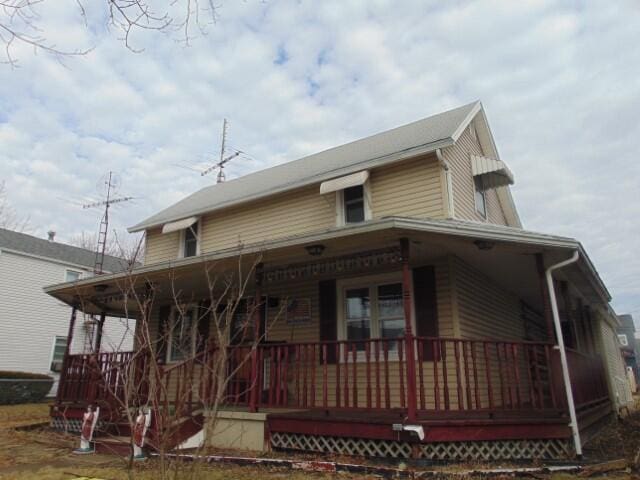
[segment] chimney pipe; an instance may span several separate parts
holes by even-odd
[[[56,234],[56,232],[52,230],[51,230],[47,232],[48,237],[48,241],[49,241],[53,242]]]

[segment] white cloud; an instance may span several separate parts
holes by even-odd
[[[88,56],[59,63],[43,54],[33,56],[29,48],[17,51],[22,69],[0,68],[0,179],[5,179],[13,204],[29,214],[40,235],[54,226],[62,239],[97,227],[98,212],[82,210],[67,200],[96,198],[96,182],[109,168],[122,174],[124,192],[140,197],[133,206],[117,209],[112,217],[118,228],[130,225],[187,194],[215,180],[179,166],[201,164],[217,156],[222,117],[231,119],[229,142],[253,158],[230,163],[227,174],[233,176],[292,159],[477,99],[483,99],[500,151],[517,176],[514,194],[526,227],[581,238],[614,295],[617,310],[640,309],[640,238],[638,189],[640,124],[636,119],[640,106],[640,49],[634,48],[640,24],[640,9],[632,1],[558,4],[550,1],[398,2],[387,1],[313,2],[251,0],[246,2],[222,2],[219,20],[185,49],[174,36],[141,32],[134,36],[135,47],[145,48],[144,54],[133,54],[105,27],[103,11],[89,10],[89,29],[83,27],[73,3],[43,2],[43,29],[59,47],[96,46]]]

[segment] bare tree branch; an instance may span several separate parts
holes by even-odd
[[[0,181],[0,228],[3,228],[15,231],[21,232],[30,231],[30,220],[29,216],[18,214],[8,200],[4,181]]]

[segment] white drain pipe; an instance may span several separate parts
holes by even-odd
[[[557,339],[562,371],[570,417],[570,423],[576,455],[582,457],[582,448],[571,384],[564,342],[553,281],[552,272],[557,269],[564,267],[577,261],[580,253],[576,250],[570,258],[551,266],[546,269],[546,278]]]

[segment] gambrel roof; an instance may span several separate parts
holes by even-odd
[[[211,212],[278,193],[313,184],[365,169],[377,167],[453,145],[460,135],[476,115],[480,114],[486,128],[478,130],[479,139],[495,159],[500,160],[491,134],[488,128],[481,103],[478,101],[405,125],[289,162],[222,183],[206,187],[200,190],[130,228],[131,233],[193,216]],[[511,198],[507,191],[506,201],[513,206]]]

